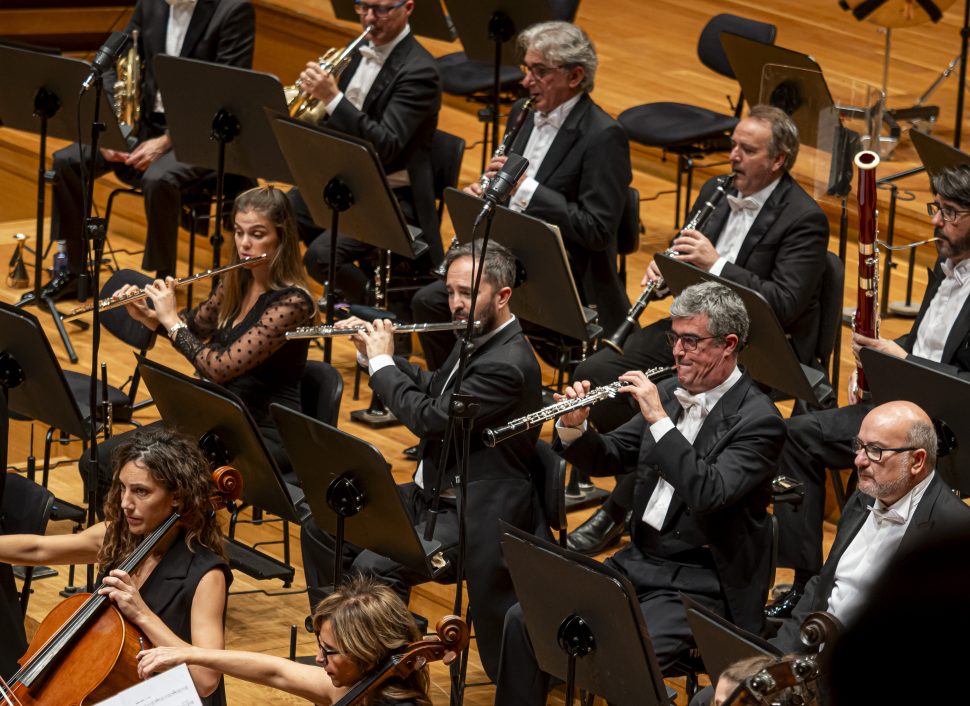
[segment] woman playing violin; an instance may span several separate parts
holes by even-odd
[[[153,427],[129,432],[114,450],[112,482],[105,502],[105,520],[77,534],[45,536],[31,535],[0,535],[0,562],[29,565],[98,563],[105,594],[129,622],[141,630],[153,646],[220,648],[224,647],[223,622],[227,591],[232,576],[223,553],[223,538],[211,507],[212,482],[208,466],[196,445],[167,427]],[[179,525],[169,533],[131,575],[116,568],[133,552],[143,538],[168,519],[175,510],[182,516]],[[224,703],[220,673],[204,667],[191,667],[192,678],[205,704]]]
[[[205,667],[235,677],[282,690],[321,705],[334,704],[352,687],[371,673],[392,654],[421,638],[420,634],[406,606],[392,590],[371,578],[357,575],[318,604],[311,618],[319,647],[316,661],[323,669],[260,653],[203,648],[192,646],[157,647],[139,654],[139,674],[144,678],[184,663],[194,667]],[[382,684],[374,696],[361,702],[370,706],[411,705],[430,705],[428,694],[429,678],[426,666],[404,679],[392,678]]]

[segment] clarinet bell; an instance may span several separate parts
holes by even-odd
[[[7,286],[14,288],[27,288],[29,285],[29,279],[24,260],[23,254],[26,237],[23,233],[19,233],[14,236],[18,242],[9,263],[9,271],[7,279]]]

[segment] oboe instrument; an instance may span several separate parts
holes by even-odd
[[[638,320],[645,309],[654,293],[664,289],[665,283],[661,277],[648,283],[638,298],[631,307],[623,321],[611,336],[603,342],[622,355],[626,339],[636,329]],[[686,224],[683,230],[703,230],[717,206],[724,197],[734,178],[734,173],[728,175],[718,183],[712,195],[694,215],[690,221]],[[675,256],[676,252],[671,248],[663,253],[669,256]]]
[[[878,290],[879,283],[878,260],[878,213],[876,201],[876,180],[875,169],[880,161],[879,155],[871,151],[862,151],[855,156],[854,162],[859,171],[859,177],[857,193],[859,212],[858,246],[859,250],[857,307],[853,320],[853,331],[869,338],[879,338],[879,313]],[[868,396],[868,387],[862,367],[857,367],[857,387],[864,398]]]
[[[547,421],[578,409],[594,405],[605,400],[614,398],[627,383],[618,381],[591,389],[583,398],[565,399],[522,417],[513,420],[502,426],[486,429],[482,432],[485,446],[492,447],[518,434],[540,425]],[[654,368],[644,371],[648,379],[656,383],[676,373],[676,366]]]
[[[258,256],[244,259],[232,264],[179,279],[174,282],[174,287],[179,287],[197,282],[201,280],[221,275],[236,269],[253,267],[265,261],[269,257],[265,253]],[[148,297],[148,293],[140,288],[122,296],[104,298],[98,302],[97,307],[101,312],[121,307],[125,305]],[[94,310],[96,306],[92,304],[77,308],[62,318],[66,322],[82,316]]]
[[[365,328],[361,326],[341,327],[326,325],[301,327],[285,333],[285,339],[300,339],[343,336],[347,336],[365,332]],[[456,331],[466,329],[467,321],[450,321],[452,322],[393,325],[393,333],[427,333],[445,331]],[[473,324],[476,329],[480,328],[481,322],[477,321]]]

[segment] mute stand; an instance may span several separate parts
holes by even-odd
[[[501,536],[502,547],[522,610],[531,644],[540,668],[545,672],[566,682],[565,706],[572,706],[576,687],[618,706],[665,706],[674,704],[674,694],[666,689],[635,591],[626,577],[599,562],[502,523]],[[549,586],[560,586],[564,590],[550,591]]]

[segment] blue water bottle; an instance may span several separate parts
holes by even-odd
[[[57,240],[57,251],[54,256],[53,261],[52,272],[55,277],[59,274],[68,272],[68,259],[66,247],[67,245],[65,240]]]

